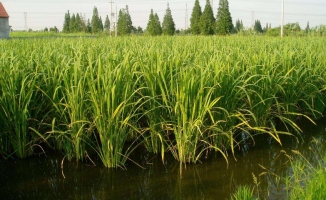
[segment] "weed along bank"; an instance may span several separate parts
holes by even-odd
[[[9,22],[9,16],[4,7],[2,3],[0,1],[0,38],[9,38],[10,29]]]

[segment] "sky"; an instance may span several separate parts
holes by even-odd
[[[97,7],[99,14],[104,22],[106,15],[110,16],[111,10],[111,1],[113,1],[112,6],[112,10],[114,13],[122,8],[124,8],[128,5],[132,21],[135,27],[141,26],[145,30],[149,18],[150,10],[153,9],[158,15],[162,23],[168,2],[172,13],[172,15],[177,29],[184,29],[190,26],[190,19],[195,0],[0,0],[1,1],[10,17],[9,22],[13,30],[25,30],[26,27],[35,30],[42,30],[46,27],[50,28],[55,26],[62,31],[65,13],[69,10],[71,15],[79,13],[83,15],[86,19],[92,19],[93,7]],[[234,24],[237,19],[242,20],[245,27],[248,28],[252,26],[255,20],[259,20],[264,28],[268,22],[273,27],[277,27],[281,25],[282,4],[282,0],[229,0],[229,7]],[[284,23],[292,23],[299,22],[300,26],[304,29],[308,21],[311,28],[322,24],[326,25],[326,0],[284,0]],[[215,17],[216,18],[219,0],[213,0],[212,4]],[[202,10],[204,9],[207,0],[199,0]]]

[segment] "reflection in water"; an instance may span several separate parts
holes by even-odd
[[[325,125],[316,127],[310,124],[303,124],[304,128],[303,137],[298,144],[295,137],[283,137],[283,147],[268,138],[256,138],[254,147],[248,145],[243,148],[238,149],[235,156],[237,161],[229,155],[229,167],[220,155],[214,155],[198,164],[183,165],[182,178],[179,172],[179,163],[168,157],[164,165],[157,156],[144,152],[134,152],[131,157],[137,162],[146,167],[146,171],[129,162],[126,170],[118,169],[108,169],[101,166],[93,166],[86,163],[64,162],[64,173],[66,178],[62,177],[61,167],[62,155],[52,155],[48,157],[43,156],[30,158],[26,160],[0,160],[0,193],[1,199],[126,199],[226,199],[241,185],[248,185],[255,186],[252,176],[257,177],[259,196],[269,199],[284,199],[286,195],[283,184],[273,174],[283,177],[292,173],[288,163],[288,159],[282,151],[290,153],[292,149],[298,150],[313,163],[321,158],[323,153],[320,149],[325,149]],[[269,170],[270,173],[260,176],[258,175]],[[258,165],[264,166],[265,170]],[[316,142],[308,142],[314,140]]]

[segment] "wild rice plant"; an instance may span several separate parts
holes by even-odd
[[[102,63],[101,54],[96,61],[96,67],[88,67],[89,73],[87,77],[87,85],[89,89],[90,101],[92,112],[92,118],[95,128],[96,139],[98,138],[96,150],[104,165],[108,167],[122,167],[126,161],[133,148],[124,149],[126,141],[133,131],[133,124],[131,121],[136,114],[138,102],[132,102],[139,89],[133,86],[138,82],[134,80],[134,72],[128,68],[131,67],[122,63],[116,66],[112,61],[105,64]],[[123,62],[128,63],[129,56],[126,56]],[[90,63],[93,61],[89,59]]]
[[[253,200],[258,199],[254,197],[254,189],[247,186],[241,186],[237,189],[236,193],[232,194],[231,196],[231,200]]]

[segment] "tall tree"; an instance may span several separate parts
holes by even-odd
[[[194,5],[190,20],[190,27],[192,34],[193,34],[197,35],[201,33],[200,20],[202,13],[201,7],[198,0],[196,0]]]
[[[150,12],[149,20],[147,24],[147,28],[146,29],[150,36],[151,35],[153,36],[160,35],[162,34],[162,29],[160,23],[159,18],[156,12],[155,15],[152,8],[151,10],[151,14]]]
[[[85,29],[87,33],[92,33],[92,26],[90,21],[88,18],[86,26],[86,29]]]
[[[104,29],[104,27],[103,22],[101,17],[100,15],[99,22],[100,26],[100,30],[103,31]]]
[[[76,33],[77,32],[81,32],[83,29],[83,22],[78,12],[76,15],[75,24]]]
[[[236,19],[236,24],[235,28],[237,32],[240,32],[244,30],[244,28],[242,20],[240,22],[239,18],[237,21]]]
[[[117,26],[117,30],[119,35],[126,35],[131,34],[133,26],[132,28],[132,25],[131,16],[130,16],[128,7],[127,5],[125,9],[120,9],[118,19]]]
[[[68,11],[65,15],[63,27],[63,30],[61,30],[65,33],[68,33],[70,31],[69,28],[70,20],[70,16],[69,9]]]
[[[258,33],[262,33],[263,31],[260,20],[255,20],[254,29],[254,31]]]
[[[231,14],[229,10],[229,5],[228,0],[220,0],[219,2],[219,6],[217,15],[216,24],[216,33],[219,35],[225,35],[230,34],[233,27],[232,19]]]
[[[154,15],[155,23],[155,27],[156,31],[158,34],[159,35],[163,34],[162,33],[162,29],[160,21],[158,16],[156,12]]]
[[[169,4],[168,4],[164,18],[162,24],[162,31],[164,35],[174,35],[175,31],[175,25],[172,15],[171,11],[169,7]]]
[[[72,14],[72,15],[70,19],[69,26],[70,31],[68,32],[76,32],[76,19],[75,14]]]
[[[110,23],[108,15],[106,15],[106,18],[104,24],[104,30],[108,30],[106,31],[110,30]]]
[[[98,11],[96,7],[94,7],[93,12],[92,20],[91,21],[92,33],[96,33],[100,32],[101,28],[99,14],[98,16]]]
[[[309,21],[308,20],[307,25],[305,29],[306,33],[309,33],[310,31]]]
[[[215,20],[213,12],[211,5],[210,0],[206,0],[206,4],[203,12],[200,18],[200,26],[201,34],[206,35],[210,35],[214,34]]]

